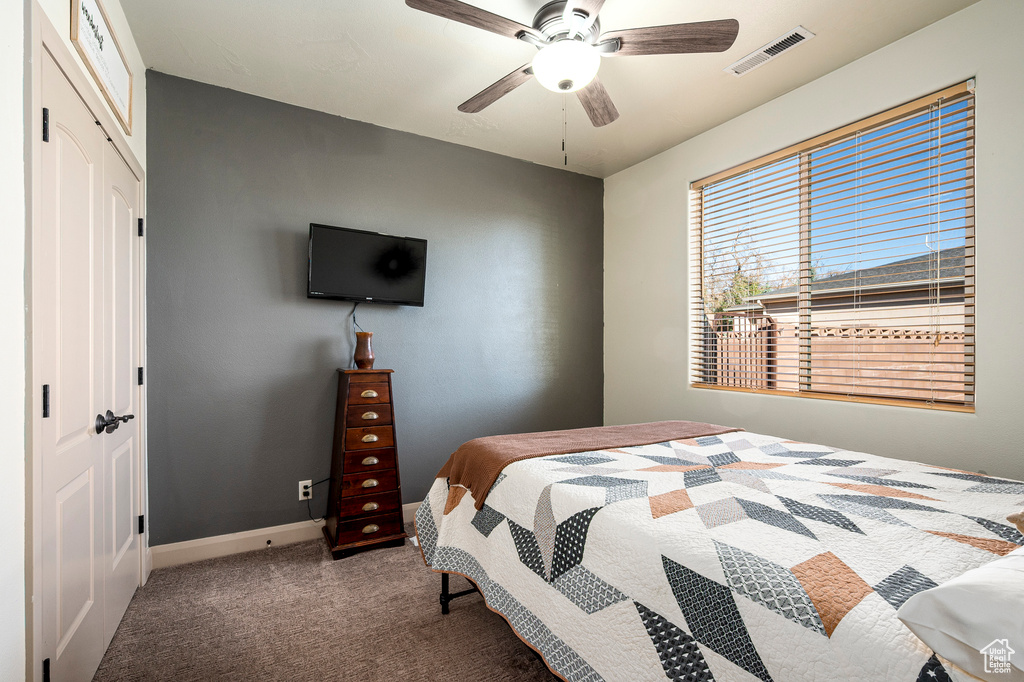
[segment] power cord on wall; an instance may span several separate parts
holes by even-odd
[[[361,327],[356,320],[356,313],[358,306],[361,302],[355,302],[353,308],[352,315],[353,327],[354,327],[353,331],[357,330],[361,332],[365,331]]]
[[[315,523],[323,521],[323,517],[318,519],[313,517],[310,504],[312,488],[330,480],[330,476],[307,486],[302,487],[304,491],[310,491],[310,497],[306,497],[307,507],[307,512],[310,520]]]
[[[352,314],[353,336],[357,330],[361,332],[364,331],[357,321],[356,317],[356,313],[358,306],[361,302],[355,302],[353,306]],[[354,356],[350,363],[350,367],[354,369],[355,365]]]

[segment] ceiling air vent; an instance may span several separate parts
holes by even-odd
[[[723,70],[738,77],[742,76],[782,54],[814,37],[816,35],[799,25],[792,31],[746,56]]]

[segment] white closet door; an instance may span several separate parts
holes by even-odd
[[[49,140],[41,145],[39,232],[34,236],[32,289],[34,377],[49,388],[49,415],[41,420],[41,606],[43,650],[50,659],[51,678],[65,682],[91,679],[139,581],[138,492],[139,469],[138,416],[109,434],[97,429],[97,417],[109,410],[120,416],[135,413],[140,395],[134,379],[139,351],[137,222],[140,184],[107,140],[99,125],[48,54],[44,52],[41,68],[43,106],[49,111]]]

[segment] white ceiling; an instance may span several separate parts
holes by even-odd
[[[120,0],[147,68],[345,117],[561,168],[564,102],[569,170],[603,178],[656,154],[978,1],[968,0],[607,0],[600,16],[603,31],[736,17],[740,24],[739,38],[729,51],[716,54],[639,56],[603,59],[600,76],[622,116],[604,128],[593,128],[575,96],[548,92],[533,79],[477,115],[459,113],[457,105],[531,59],[537,50],[526,44],[411,9],[397,0]],[[800,24],[818,36],[739,79],[721,70],[733,62],[790,31]],[[545,0],[469,0],[472,4],[528,25]]]

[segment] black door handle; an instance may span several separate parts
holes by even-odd
[[[105,415],[100,414],[96,416],[95,426],[97,434],[101,433],[105,430],[108,434],[114,432],[122,422],[126,422],[134,418],[134,414],[127,414],[123,416],[115,416],[111,410],[107,410]]]

